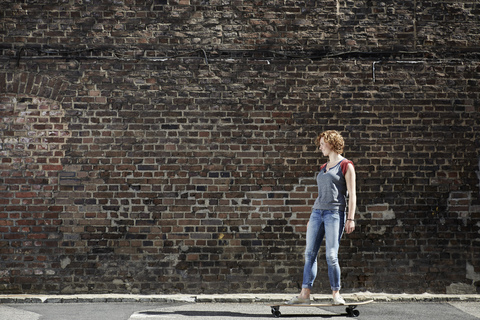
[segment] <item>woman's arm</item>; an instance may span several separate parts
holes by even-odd
[[[355,230],[355,223],[354,218],[355,220],[356,200],[356,179],[355,170],[353,164],[349,163],[347,169],[346,176],[345,176],[347,187],[349,197],[348,206],[348,210],[347,219],[345,223],[345,232],[348,234]]]

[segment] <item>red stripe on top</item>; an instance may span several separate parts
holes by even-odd
[[[348,168],[348,164],[352,164],[353,167],[353,162],[347,159],[343,159],[345,160],[340,163],[340,164],[343,175],[345,176]]]
[[[345,159],[342,160],[340,164],[343,175],[345,176],[348,168],[348,164],[352,164],[353,167],[353,162],[345,158]],[[326,167],[327,163],[326,163],[321,166],[320,170],[322,170]]]

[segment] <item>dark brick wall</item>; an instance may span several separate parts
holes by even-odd
[[[324,129],[337,129],[344,134],[347,144],[345,155],[356,163],[358,200],[356,233],[343,238],[341,251],[343,291],[404,292],[479,292],[480,282],[479,117],[480,43],[480,4],[476,1],[214,1],[162,0],[78,1],[2,1],[0,5],[0,293],[53,293],[118,292],[149,293],[296,292],[301,284],[306,225],[316,194],[315,173],[325,160],[315,149],[313,138]],[[329,292],[323,256],[314,292]]]

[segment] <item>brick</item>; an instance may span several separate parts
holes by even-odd
[[[355,161],[357,176],[357,232],[342,237],[342,267],[348,270],[343,281],[346,287],[370,291],[443,293],[452,282],[463,282],[467,262],[477,271],[480,267],[471,256],[479,230],[473,219],[478,218],[478,112],[478,62],[472,53],[478,46],[478,5],[459,6],[443,0],[413,10],[413,1],[398,2],[395,9],[380,3],[365,8],[360,2],[338,8],[333,2],[311,3],[307,9],[296,6],[273,7],[259,2],[254,5],[236,1],[236,12],[214,0],[206,7],[196,0],[175,1],[157,0],[148,5],[131,1],[128,11],[111,10],[99,3],[87,8],[76,3],[49,6],[51,24],[35,20],[39,7],[27,3],[18,7],[31,15],[18,15],[6,4],[0,5],[10,25],[2,39],[2,54],[16,61],[0,70],[0,235],[8,245],[0,245],[3,260],[14,275],[0,291],[7,293],[58,293],[67,288],[75,292],[93,292],[124,292],[127,288],[110,280],[125,278],[143,293],[197,292],[200,286],[205,293],[296,291],[302,265],[306,226],[316,194],[315,175],[324,160],[311,141],[324,129],[339,129],[346,138],[345,156]],[[53,51],[58,49],[66,59],[31,59],[46,44]],[[86,29],[101,33],[94,48],[84,41]],[[27,24],[37,31],[32,35],[16,25]],[[26,48],[17,64],[18,42]],[[318,277],[317,289],[324,287],[323,277]],[[424,58],[442,56],[442,63]],[[414,16],[422,24],[413,29]],[[320,265],[319,275],[326,274],[325,267]],[[19,263],[26,256],[30,266]],[[31,280],[39,274],[45,281]],[[63,269],[59,263],[70,260]],[[146,270],[133,274],[128,270]]]

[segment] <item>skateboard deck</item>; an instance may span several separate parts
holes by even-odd
[[[371,303],[375,300],[367,300],[369,301],[346,302],[345,305],[334,304],[324,303],[300,304],[288,304],[284,303],[274,304],[270,304],[272,314],[276,317],[281,317],[280,307],[346,307],[347,316],[352,317],[358,317],[360,313],[357,309],[357,306]]]

